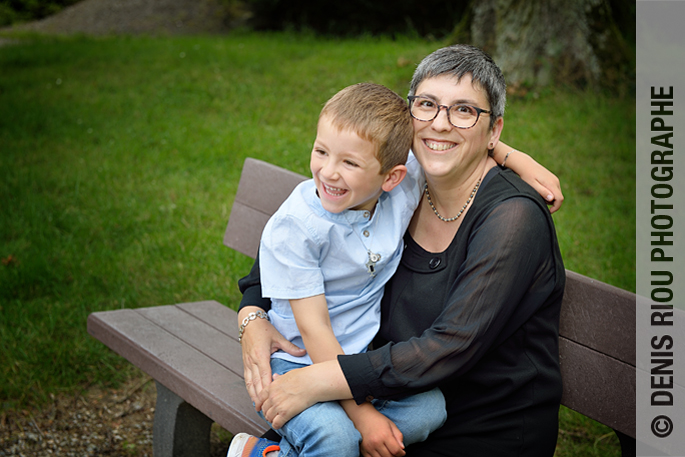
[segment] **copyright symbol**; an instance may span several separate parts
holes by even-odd
[[[656,437],[660,438],[664,438],[668,436],[672,433],[673,429],[673,423],[669,416],[661,415],[654,418],[651,424],[651,428],[652,432]]]

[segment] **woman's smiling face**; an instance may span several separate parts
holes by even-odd
[[[414,134],[413,151],[427,175],[438,177],[467,170],[469,164],[484,159],[489,149],[494,147],[499,139],[503,123],[501,117],[496,121],[494,127],[490,128],[489,114],[482,113],[475,126],[469,129],[456,128],[448,120],[446,111],[443,107],[433,121],[421,121],[413,119]],[[490,109],[485,91],[478,85],[473,85],[470,75],[466,75],[458,82],[452,75],[441,75],[426,79],[417,86],[416,95],[431,98],[436,104],[450,106],[456,104],[465,104],[486,110]]]

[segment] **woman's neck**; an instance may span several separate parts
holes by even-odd
[[[427,175],[428,189],[433,205],[431,205],[425,192],[408,228],[410,234],[416,243],[428,252],[443,252],[449,247],[473,201],[475,195],[470,200],[458,218],[450,221],[464,206],[476,187],[476,183],[483,178],[492,167],[497,165],[494,161],[488,160],[481,163],[470,172],[460,177],[446,177],[438,179]]]
[[[439,214],[446,218],[454,217],[464,206],[468,201],[467,208],[472,200],[471,196],[477,189],[478,185],[484,177],[489,169],[497,164],[491,159],[487,158],[484,160],[480,161],[468,170],[457,175],[452,174],[438,177],[426,175],[427,187],[430,198],[432,205]]]

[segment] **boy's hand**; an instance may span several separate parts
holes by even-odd
[[[547,203],[552,214],[559,210],[564,200],[564,197],[561,190],[561,186],[558,177],[541,165],[529,158],[533,163],[527,173],[524,172],[521,177],[525,181],[539,193]]]
[[[493,151],[493,158],[498,164],[502,164],[509,168],[519,175],[523,180],[537,191],[547,203],[550,207],[549,209],[551,213],[556,212],[561,206],[564,199],[558,177],[544,167],[527,154],[519,150],[513,149],[499,140]]]
[[[370,403],[357,406],[356,412],[351,412],[349,408],[345,408],[353,421],[355,426],[362,436],[362,442],[360,446],[360,452],[363,457],[401,457],[405,455],[402,434],[393,422],[374,408]]]
[[[520,151],[514,151],[507,161],[506,165],[519,175],[522,179],[537,191],[545,200],[550,207],[550,213],[556,212],[561,206],[564,200],[560,184],[558,177],[544,167],[527,154]]]

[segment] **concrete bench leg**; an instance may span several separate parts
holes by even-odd
[[[213,421],[161,384],[156,381],[157,395],[153,429],[153,457],[208,457],[210,452],[210,431]]]

